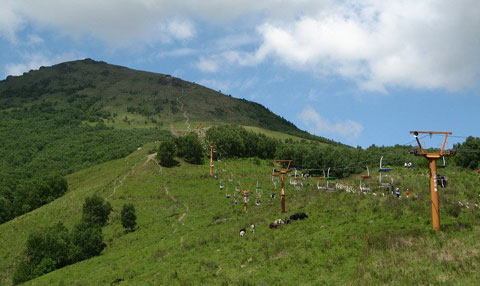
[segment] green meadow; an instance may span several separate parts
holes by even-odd
[[[352,186],[356,193],[338,189],[335,193],[318,190],[316,179],[306,179],[302,190],[295,190],[286,179],[286,214],[281,214],[279,190],[276,199],[269,198],[274,188],[271,177],[272,162],[255,159],[233,159],[214,163],[218,180],[208,176],[208,164],[196,165],[180,162],[179,166],[168,168],[160,167],[147,152],[156,146],[148,144],[126,157],[104,163],[68,175],[69,191],[58,199],[33,211],[0,225],[0,240],[2,247],[0,258],[0,285],[10,285],[14,270],[22,256],[28,234],[62,222],[70,229],[81,219],[82,205],[86,197],[96,194],[110,202],[114,206],[107,225],[103,228],[104,240],[107,245],[101,255],[57,270],[25,283],[25,285],[477,285],[480,280],[480,209],[474,205],[480,198],[480,176],[470,171],[448,168],[442,171],[450,179],[447,188],[440,190],[442,231],[438,233],[431,231],[431,213],[427,169],[397,169],[393,170],[395,185],[403,190],[409,188],[413,194],[407,199],[403,193],[400,199],[374,189],[367,194],[358,193],[359,176],[355,175],[337,182],[345,186]],[[134,203],[136,210],[138,227],[135,232],[126,233],[120,223],[120,211],[124,203]],[[226,191],[233,196],[235,187],[252,190],[247,213],[243,212],[242,198],[238,204],[233,204],[233,197],[227,198]],[[269,229],[269,223],[278,218],[283,218],[297,212],[305,212],[309,218],[293,222],[276,229]],[[255,206],[257,181],[262,190],[261,206]],[[377,174],[372,170],[371,187],[375,187]],[[241,228],[248,229],[245,237],[238,236]],[[255,234],[249,231],[250,224],[255,224]],[[220,190],[220,180],[225,186]]]

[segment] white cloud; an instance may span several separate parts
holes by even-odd
[[[215,79],[202,79],[198,81],[198,83],[209,88],[216,90],[220,90],[223,92],[228,92],[228,91],[231,87],[231,82],[227,80],[228,81],[224,81]]]
[[[197,61],[196,66],[197,68],[202,71],[205,72],[213,73],[218,71],[219,68],[219,64],[213,59],[209,59],[202,57]]]
[[[334,135],[339,135],[344,138],[350,139],[354,139],[358,138],[361,134],[363,130],[363,126],[359,123],[351,120],[347,120],[340,122],[333,123],[319,115],[313,108],[307,106],[298,116],[299,118],[306,127],[308,131],[318,135],[324,136],[333,134]]]
[[[44,41],[39,35],[35,34],[31,34],[27,36],[28,40],[28,45],[36,45],[44,43]]]
[[[193,24],[189,21],[185,21],[173,20],[168,23],[168,29],[169,31],[176,39],[185,40],[193,37],[195,33],[195,28]]]
[[[474,0],[450,1],[383,1],[379,0],[361,1],[352,0],[317,15],[310,15],[288,23],[265,23],[258,29],[264,41],[256,53],[262,60],[271,57],[294,69],[313,71],[325,75],[338,75],[357,82],[361,87],[372,90],[385,91],[385,88],[397,86],[417,88],[442,88],[454,90],[470,87],[476,84],[480,73],[480,18],[477,13],[480,9],[480,2]]]
[[[5,38],[14,44],[17,40],[16,34],[19,29],[23,26],[24,22],[22,18],[16,11],[15,7],[17,6],[15,1],[6,0],[1,6],[0,13],[0,38]]]
[[[190,20],[180,19],[172,18],[174,19],[168,19],[159,24],[158,35],[154,38],[159,38],[163,42],[171,42],[174,40],[180,40],[182,41],[190,39],[194,37],[196,32],[194,24]]]
[[[34,1],[20,0],[3,0],[0,12],[0,34],[12,38],[25,22],[33,23],[36,27],[50,28],[68,35],[79,35],[86,34],[103,40],[116,46],[142,42],[151,42],[153,37],[159,37],[161,41],[163,36],[157,34],[159,26],[166,25],[170,33],[177,39],[183,40],[188,39],[195,35],[195,30],[192,22],[180,21],[176,18],[172,19],[172,15],[184,19],[198,19],[211,23],[222,25],[236,20],[242,16],[254,14],[271,15],[279,18],[294,17],[295,11],[310,10],[309,8],[321,6],[318,1],[310,0],[304,0],[297,3],[286,3],[285,1],[269,0],[259,2],[254,0],[239,1],[235,0],[214,0],[210,1],[196,0],[175,1],[171,0],[99,0],[65,0],[61,1],[51,0]],[[242,20],[242,24],[246,24],[245,16]]]
[[[339,76],[357,83],[360,88],[384,92],[393,87],[402,87],[457,90],[478,85],[480,70],[480,16],[480,0],[441,1],[427,0],[423,1],[413,0],[392,1],[378,0],[305,0],[293,1],[271,0],[260,1],[214,0],[209,1],[195,0],[176,1],[170,0],[82,0],[44,1],[3,0],[0,12],[0,37],[16,42],[19,30],[32,25],[38,31],[45,29],[65,35],[73,35],[80,38],[84,35],[102,40],[116,47],[189,40],[197,36],[204,25],[218,29],[222,35],[220,39],[211,41],[207,49],[210,56],[201,58],[196,66],[208,72],[218,71],[219,66],[225,64],[244,66],[253,66],[266,61],[281,63],[293,69],[311,72],[321,76]],[[201,28],[194,23],[203,23]]]
[[[25,72],[32,70],[36,70],[42,66],[50,66],[57,63],[72,60],[80,58],[71,53],[67,53],[58,55],[52,57],[48,57],[43,54],[39,53],[35,53],[33,54],[26,54],[22,56],[23,61],[15,63],[10,63],[5,65],[4,70],[5,75],[11,75],[16,76],[21,75]]]
[[[179,57],[191,55],[197,53],[197,51],[193,49],[189,48],[178,48],[180,49],[168,50],[159,52],[156,56],[159,58],[168,57]]]

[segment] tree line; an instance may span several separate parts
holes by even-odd
[[[26,244],[26,248],[22,256],[21,261],[15,269],[13,280],[13,284],[16,285],[35,278],[47,273],[74,263],[99,255],[106,246],[103,235],[102,227],[106,225],[112,208],[109,202],[98,196],[94,195],[85,199],[82,210],[82,218],[70,231],[60,222],[43,230],[31,233],[28,238]],[[121,216],[122,224],[127,232],[134,231],[136,224],[136,218],[134,204],[125,204],[122,209]]]
[[[193,132],[182,137],[172,138],[162,143],[158,150],[158,159],[163,166],[172,166],[176,164],[175,157],[185,158],[187,162],[199,164],[208,156],[208,145],[215,143],[214,159],[231,158],[256,157],[262,159],[282,159],[293,160],[292,167],[303,169],[315,169],[321,175],[323,170],[330,168],[333,175],[340,178],[356,173],[362,172],[366,166],[379,166],[380,159],[383,155],[383,166],[403,166],[405,162],[411,162],[416,166],[427,167],[427,161],[420,157],[416,157],[409,153],[412,147],[403,145],[387,146],[378,146],[372,145],[365,149],[359,147],[355,148],[341,145],[326,144],[304,139],[297,140],[289,139],[282,140],[269,137],[263,134],[247,130],[241,126],[231,125],[222,125],[209,128],[203,141]],[[480,168],[480,152],[460,152],[448,161],[457,166],[471,169]],[[469,137],[464,143],[456,145],[456,149],[480,150],[480,138]]]
[[[157,129],[143,129],[119,130],[106,126],[103,121],[109,114],[93,107],[88,99],[79,97],[71,107],[62,107],[50,102],[43,102],[22,108],[15,108],[7,110],[0,110],[0,179],[0,224],[17,216],[39,207],[64,194],[68,188],[66,181],[61,177],[74,172],[104,162],[123,157],[129,154],[145,143],[171,136],[168,132]]]

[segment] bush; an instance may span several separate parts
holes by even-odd
[[[103,242],[103,234],[101,228],[97,225],[93,225],[86,222],[82,221],[73,228],[72,235],[72,240],[74,247],[74,255],[76,261],[87,259],[94,256],[99,255],[106,245]]]
[[[56,225],[49,228],[42,232],[31,233],[27,240],[27,244],[25,254],[25,258],[17,267],[14,274],[13,281],[14,285],[27,281],[72,263],[76,261],[75,260],[70,233],[63,224],[59,223]]]
[[[134,231],[134,230],[136,226],[136,219],[135,208],[133,204],[124,204],[121,213],[121,222],[126,231]]]
[[[83,215],[82,220],[89,224],[100,226],[104,226],[106,224],[109,215],[112,209],[110,203],[105,201],[104,199],[96,195],[86,198],[83,207]]]
[[[184,158],[187,162],[195,164],[200,164],[203,162],[203,158],[204,152],[203,147],[196,133],[191,132],[185,136],[176,138],[175,141],[177,149],[177,155]]]
[[[165,167],[170,167],[175,165],[176,163],[175,158],[174,160],[176,153],[176,145],[173,140],[169,140],[162,142],[159,147],[157,154],[157,158],[160,164],[161,165]]]

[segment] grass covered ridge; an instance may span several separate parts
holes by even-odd
[[[119,285],[188,285],[209,284],[242,285],[316,285],[320,284],[339,285],[401,285],[424,284],[475,285],[480,279],[479,210],[462,208],[457,212],[449,209],[455,199],[473,201],[478,200],[480,179],[472,174],[458,170],[446,170],[451,185],[441,193],[442,205],[441,216],[444,232],[435,234],[431,230],[427,170],[395,170],[397,186],[407,187],[420,194],[419,198],[407,200],[381,196],[352,194],[341,191],[330,193],[317,190],[314,181],[307,182],[302,191],[296,191],[287,185],[287,216],[300,211],[308,214],[308,219],[294,222],[279,229],[269,229],[268,224],[276,218],[285,218],[280,212],[280,197],[271,202],[268,196],[273,186],[270,180],[271,162],[246,159],[215,163],[220,177],[231,192],[238,181],[245,187],[254,188],[258,179],[264,191],[262,207],[256,207],[252,195],[247,215],[243,213],[241,204],[234,205],[219,188],[219,181],[208,177],[208,165],[191,165],[182,162],[180,167],[161,168],[146,156],[151,145],[126,157],[98,165],[67,176],[70,188],[64,196],[32,212],[0,225],[0,239],[4,250],[0,256],[0,284],[10,285],[13,270],[24,248],[28,233],[62,221],[69,229],[80,220],[82,205],[85,197],[97,194],[110,201],[114,210],[104,231],[107,247],[100,256],[60,269],[26,283],[26,285],[109,285],[116,280]],[[125,233],[120,221],[121,205],[133,202],[136,208],[138,228],[134,233]],[[257,226],[255,234],[248,233],[243,239],[238,236],[239,229],[253,223]],[[344,179],[342,184],[358,186],[358,176]],[[226,180],[233,173],[233,183]]]

